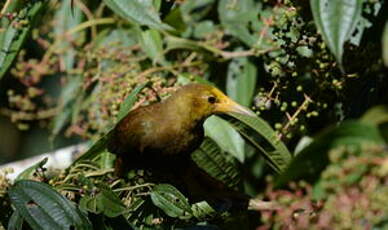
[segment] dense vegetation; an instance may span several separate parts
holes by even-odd
[[[50,130],[53,147],[60,136],[74,137],[94,143],[84,155],[64,171],[46,170],[43,161],[25,171],[14,183],[6,179],[7,171],[0,172],[0,228],[23,229],[274,229],[388,229],[388,124],[388,21],[388,5],[382,0],[316,0],[304,1],[282,0],[169,0],[105,0],[101,1],[77,0],[48,1],[44,0],[7,0],[0,3],[0,94],[5,103],[1,103],[0,114],[9,118],[20,130],[27,130],[38,124]],[[193,199],[192,192],[180,187],[178,183],[146,170],[132,170],[123,178],[117,178],[113,172],[115,156],[105,150],[106,134],[130,109],[162,100],[178,87],[191,82],[199,82],[216,85],[239,103],[252,109],[260,117],[252,118],[231,114],[221,117],[210,117],[205,124],[206,140],[191,156],[199,167],[234,191],[253,197],[249,205],[237,208],[231,200],[209,198],[204,193],[201,200]],[[271,200],[269,211],[257,204],[262,200]]]

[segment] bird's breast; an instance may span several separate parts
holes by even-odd
[[[149,153],[153,154],[168,155],[174,155],[189,154],[197,148],[198,148],[203,139],[204,134],[203,129],[187,129],[170,127],[166,130],[157,130],[153,132],[152,136],[153,141],[151,143],[147,143],[143,151],[145,154]]]

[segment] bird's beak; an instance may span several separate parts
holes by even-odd
[[[220,97],[220,101],[216,104],[215,112],[218,113],[222,113],[233,112],[247,115],[252,116],[257,116],[252,111],[245,107],[237,103],[225,95],[222,95],[222,97]]]

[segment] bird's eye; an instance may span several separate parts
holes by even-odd
[[[214,104],[216,101],[216,97],[212,96],[209,96],[208,98],[208,102],[212,104]]]

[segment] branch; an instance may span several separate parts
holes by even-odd
[[[261,200],[256,198],[249,200],[248,210],[260,211],[271,210],[278,210],[281,208],[280,204],[276,203],[277,202],[265,201]]]

